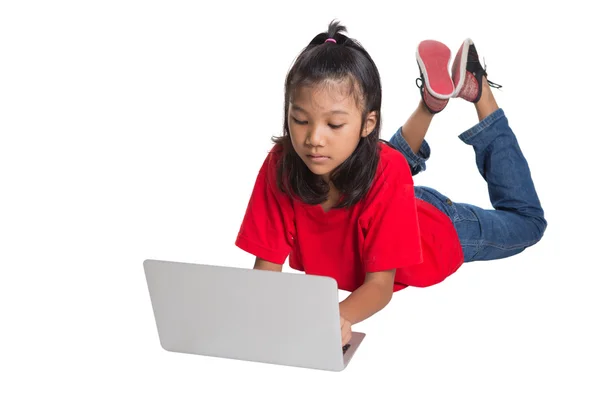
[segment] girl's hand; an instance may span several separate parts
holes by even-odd
[[[350,340],[351,338],[352,333],[351,328],[351,323],[342,316],[340,314],[341,337],[342,335],[342,346],[346,345]]]

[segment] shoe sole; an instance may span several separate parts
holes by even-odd
[[[473,44],[473,41],[468,37],[463,43],[459,49],[453,63],[452,70],[452,77],[453,83],[455,88],[452,97],[457,97],[461,90],[464,84],[466,73],[466,66],[468,59],[469,46]]]
[[[449,74],[449,69],[451,57],[451,51],[447,46],[440,42],[432,40],[425,40],[418,45],[416,55],[417,61],[424,79],[426,87],[432,95],[440,99],[447,99],[451,98],[455,91],[453,81]]]

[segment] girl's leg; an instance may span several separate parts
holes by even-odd
[[[458,233],[466,262],[504,258],[519,253],[540,240],[547,226],[543,211],[532,180],[528,164],[502,110],[498,106],[489,87],[485,71],[478,61],[478,56],[472,41],[467,39],[457,54],[453,67],[453,78],[457,92],[451,97],[460,97],[475,104],[480,123],[459,136],[462,141],[474,147],[478,170],[488,185],[488,191],[494,210],[488,210],[466,203],[456,203],[435,190],[427,187],[415,187],[415,196],[431,203],[450,217]],[[404,155],[414,175],[425,170],[425,163],[430,155],[430,149],[424,138],[434,115],[445,107],[445,103],[427,102],[432,100],[429,86],[433,73],[446,74],[443,69],[428,71],[429,80],[425,80],[425,87],[421,87],[422,101],[406,123],[390,138],[390,143]],[[440,58],[437,63],[420,62],[419,66],[436,64],[444,65],[446,58]],[[423,57],[431,56],[423,53]],[[490,82],[492,86],[500,87]]]
[[[422,99],[416,110],[411,115],[401,129],[401,133],[406,142],[415,155],[417,154],[421,148],[426,134],[428,130],[434,115],[427,109]]]
[[[419,105],[406,122],[392,137],[389,141],[391,145],[402,153],[410,166],[412,175],[415,175],[426,169],[426,162],[430,156],[430,149],[428,144],[424,138],[430,125],[434,115],[427,108],[421,99]]]
[[[471,255],[465,261],[487,260],[503,258],[519,253],[540,240],[547,226],[542,207],[534,186],[529,167],[515,136],[502,109],[498,107],[485,77],[482,78],[481,99],[475,105],[480,123],[458,137],[465,143],[473,146],[478,170],[487,183],[490,200],[495,210],[486,210],[470,204],[448,202],[451,213],[466,255]]]
[[[424,138],[430,125],[434,115],[440,112],[446,107],[448,100],[453,94],[454,86],[447,69],[450,59],[450,50],[443,43],[431,40],[426,40],[418,44],[416,55],[421,77],[417,79],[417,85],[420,91],[421,99],[417,108],[402,127],[396,132],[390,140],[390,144],[402,153],[410,166],[413,176],[426,169],[426,162],[430,155],[430,149]]]

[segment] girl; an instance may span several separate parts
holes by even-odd
[[[421,97],[419,105],[405,124],[394,134],[389,143],[380,139],[382,91],[378,70],[370,56],[358,42],[342,34],[346,28],[332,21],[327,32],[318,34],[301,53],[288,73],[285,84],[283,135],[274,139],[275,144],[259,171],[236,242],[238,247],[256,256],[255,269],[279,271],[288,255],[290,267],[308,273],[335,278],[340,289],[352,292],[340,305],[343,346],[351,339],[351,326],[375,314],[388,304],[393,293],[408,286],[425,287],[439,283],[452,274],[465,262],[498,259],[517,254],[540,240],[546,228],[546,222],[527,164],[502,109],[498,108],[490,89],[486,72],[479,62],[475,46],[468,38],[458,51],[449,76],[450,51],[444,44],[434,41],[420,42],[417,52]],[[444,109],[450,98],[457,97],[473,102],[480,122],[458,137],[474,148],[478,169],[487,183],[494,210],[485,210],[473,205],[454,202],[432,188],[414,186],[412,176],[424,170],[431,150],[424,138],[434,115]]]

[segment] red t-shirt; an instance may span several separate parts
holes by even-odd
[[[288,256],[290,267],[308,274],[327,276],[336,279],[339,289],[353,292],[363,283],[367,272],[396,269],[394,292],[409,286],[424,287],[439,283],[456,271],[463,262],[463,255],[456,230],[448,216],[430,204],[415,198],[413,181],[408,164],[401,153],[380,142],[380,160],[371,188],[363,199],[349,208],[324,210],[320,205],[309,205],[278,190],[276,181],[279,152],[276,145],[266,158],[260,170],[235,243],[238,247],[262,259],[282,265]]]

